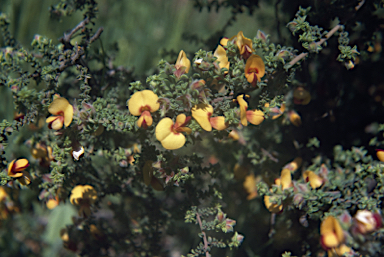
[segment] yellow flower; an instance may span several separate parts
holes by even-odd
[[[293,94],[294,102],[295,104],[306,105],[311,101],[311,97],[310,93],[304,88],[302,87],[298,87],[294,90]]]
[[[271,197],[265,195],[264,198],[264,203],[267,209],[272,213],[278,213],[282,211],[283,207],[283,205],[281,204],[279,205],[275,203],[272,203],[270,200]]]
[[[19,182],[23,185],[27,185],[31,183],[31,177],[29,173],[24,170],[29,166],[29,163],[27,159],[20,159],[18,160],[13,160],[8,166],[8,176],[18,179]]]
[[[213,108],[211,105],[207,104],[200,103],[200,104],[194,106],[191,111],[192,112],[192,116],[199,124],[203,129],[207,131],[211,131],[212,127],[218,130],[223,130],[227,128],[229,124],[225,122],[225,117],[223,116],[211,117],[213,113]]]
[[[248,104],[244,99],[244,94],[237,96],[237,102],[239,103],[240,107],[240,121],[243,126],[247,126],[249,121],[251,124],[258,125],[264,120],[264,114],[262,111],[258,110],[247,110],[248,106]]]
[[[189,134],[191,133],[191,129],[184,126],[189,122],[190,118],[183,114],[179,114],[176,119],[175,124],[170,117],[163,118],[157,125],[156,128],[156,137],[161,143],[164,148],[170,150],[174,150],[182,147],[185,143],[185,136],[180,132],[185,132]]]
[[[282,190],[288,189],[288,188],[292,187],[292,183],[291,172],[289,169],[283,169],[281,172],[280,181],[278,185],[281,185]]]
[[[214,53],[214,56],[217,57],[216,63],[217,62],[220,68],[226,68],[228,70],[230,65],[226,52],[226,51],[223,46],[220,45],[219,44]],[[225,71],[225,74],[229,73],[227,72],[229,71]]]
[[[309,182],[311,187],[314,189],[321,187],[323,183],[323,179],[315,173],[312,171],[307,170],[307,171],[304,172],[303,175],[305,182]]]
[[[39,164],[44,167],[49,167],[51,161],[55,159],[54,158],[52,155],[53,150],[52,147],[44,145],[46,144],[44,143],[36,143],[36,144],[33,149],[32,147],[31,153],[34,158],[40,160],[40,162]]]
[[[282,190],[288,189],[288,188],[292,187],[292,181],[291,172],[289,169],[285,168],[281,171],[281,176],[275,180],[275,184],[278,186],[280,186]],[[281,212],[283,208],[283,205],[281,204],[279,205],[271,202],[270,199],[272,197],[268,196],[264,196],[264,202],[266,207],[270,212],[275,213]]]
[[[384,150],[380,149],[376,149],[376,153],[377,157],[380,161],[384,162]]]
[[[302,123],[301,118],[299,114],[293,110],[292,110],[288,112],[288,116],[291,123],[296,126],[298,127],[301,126]]]
[[[252,84],[252,86],[256,86],[257,82],[260,82],[265,73],[265,66],[263,61],[261,57],[257,55],[253,54],[247,59],[247,60],[245,68],[245,78],[246,76],[248,82]]]
[[[328,257],[339,257],[344,256],[345,253],[350,253],[354,251],[349,247],[344,244],[343,244],[336,248],[333,248],[327,251]]]
[[[151,114],[156,111],[160,108],[160,104],[158,102],[158,97],[153,91],[149,90],[142,90],[144,91],[139,91],[133,94],[127,103],[130,113],[135,116],[140,116],[136,124],[140,127],[143,126],[143,128],[147,128],[147,126],[151,126],[153,121]]]
[[[87,217],[91,215],[91,213],[90,206],[96,202],[97,198],[97,193],[95,189],[92,186],[88,185],[79,185],[74,188],[73,188],[71,192],[70,201],[72,204],[80,207],[79,214],[84,216]]]
[[[237,35],[229,39],[229,41],[233,40],[235,37],[235,42],[240,52],[244,59],[250,58],[249,57],[252,53],[254,51],[252,45],[252,40],[244,36],[242,31],[239,31]]]
[[[50,113],[56,116],[51,116],[46,119],[46,123],[48,123],[48,127],[51,129],[58,130],[62,128],[63,124],[67,127],[71,124],[73,117],[73,105],[69,104],[68,100],[62,97],[61,97],[54,99],[48,108],[49,113]]]
[[[251,200],[257,197],[258,196],[257,187],[258,182],[261,180],[261,176],[255,177],[254,174],[253,174],[246,176],[244,181],[243,184],[244,189],[248,192],[247,200]],[[269,197],[267,197],[267,205],[270,207]]]
[[[321,243],[322,247],[326,250],[331,250],[329,249],[335,248],[339,246],[343,243],[344,239],[344,233],[341,226],[336,218],[332,216],[329,216],[323,220],[320,227]]]
[[[174,74],[175,74],[175,76],[179,78],[182,75],[189,72],[189,70],[191,66],[190,60],[187,57],[184,51],[182,49],[179,54],[178,58],[175,65],[176,70]]]

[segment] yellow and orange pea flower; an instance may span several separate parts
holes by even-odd
[[[262,111],[258,110],[247,110],[248,106],[248,104],[244,99],[244,94],[237,96],[237,101],[240,106],[240,121],[243,126],[247,126],[249,121],[252,124],[257,125],[261,124],[261,123],[264,119],[264,114]]]
[[[31,183],[31,178],[30,174],[26,171],[25,170],[29,165],[29,163],[27,159],[19,159],[17,160],[13,160],[8,166],[8,176],[15,178],[23,185],[27,185]]]
[[[172,119],[168,117],[164,118],[157,124],[155,132],[157,140],[159,140],[164,148],[169,150],[173,150],[181,148],[185,143],[186,139],[182,132],[186,132],[187,134],[191,134],[191,129],[185,126],[189,121],[192,117],[188,117],[184,114],[179,114],[176,118],[175,124]]]
[[[316,189],[322,186],[324,181],[321,177],[314,172],[308,170],[303,173],[304,181],[308,183],[309,182],[312,189]]]
[[[73,105],[69,104],[68,100],[62,97],[61,97],[54,99],[48,108],[48,112],[56,116],[51,116],[46,119],[46,123],[48,123],[48,127],[51,129],[57,130],[61,129],[64,124],[66,128],[67,127],[71,124],[73,117]]]
[[[142,90],[144,91],[139,91],[133,94],[127,103],[128,108],[131,114],[135,116],[140,116],[137,122],[138,127],[146,128],[152,125],[153,121],[151,114],[156,111],[160,108],[160,104],[158,102],[158,97],[153,91],[149,90]]]
[[[276,119],[280,117],[285,111],[286,106],[285,103],[281,104],[281,107],[270,107],[270,104],[268,103],[267,102],[264,106],[268,114],[268,115],[272,117],[272,119]]]
[[[297,87],[293,92],[293,98],[294,104],[303,105],[307,105],[311,100],[311,94],[303,87]]]
[[[218,130],[223,130],[227,128],[229,124],[225,122],[225,117],[223,116],[211,117],[213,113],[213,108],[212,106],[208,104],[201,103],[197,105],[196,105],[191,109],[192,115],[192,116],[199,124],[204,130],[208,131],[212,131],[212,127]]]
[[[238,34],[228,39],[229,38],[224,38],[220,40],[221,45],[226,46],[228,42],[232,42],[236,44],[238,48],[240,53],[244,59],[248,59],[254,50],[252,44],[252,40],[244,36],[242,31],[239,31]]]
[[[257,82],[260,82],[262,77],[265,75],[265,65],[261,57],[257,55],[253,54],[247,59],[245,67],[245,76],[247,80],[252,86],[256,86]]]
[[[53,150],[52,147],[44,145],[46,144],[44,143],[36,143],[34,147],[31,149],[31,153],[34,158],[38,160],[40,160],[40,165],[44,167],[48,167],[49,166],[51,161],[55,159],[54,158],[52,155]]]
[[[343,256],[344,253],[350,252],[353,250],[344,244],[345,236],[341,226],[336,218],[332,216],[327,216],[322,222],[320,228],[321,242],[322,248],[328,251],[328,256]]]
[[[190,61],[183,50],[182,49],[179,53],[177,60],[175,64],[176,72],[175,70],[174,75],[178,78],[180,78],[181,75],[188,73],[191,66],[191,62]]]
[[[281,172],[280,178],[277,178],[275,181],[275,185],[280,186],[282,190],[285,190],[293,186],[291,172],[290,170],[285,168]],[[283,205],[281,204],[279,205],[270,201],[270,196],[265,195],[264,198],[264,203],[266,207],[270,212],[275,213],[281,212],[283,209]]]
[[[70,199],[71,204],[80,207],[79,211],[79,215],[86,217],[89,217],[91,214],[91,210],[90,208],[92,204],[94,204],[97,199],[97,193],[95,189],[92,186],[88,185],[78,185],[72,189]]]

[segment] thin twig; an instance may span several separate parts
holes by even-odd
[[[103,31],[103,27],[100,27],[96,32],[90,39],[88,43],[90,44],[100,37],[100,36]]]
[[[342,27],[340,26],[342,25],[338,24],[330,31],[325,35],[325,38],[323,38],[317,42],[315,43],[319,46],[321,45],[327,40],[337,31]],[[304,58],[309,54],[307,53],[301,53],[292,60],[289,63],[290,68],[292,66],[299,61]]]
[[[85,25],[89,23],[89,18],[87,18],[82,21],[74,28],[67,34],[68,33],[64,33],[64,35],[61,39],[60,37],[60,42],[65,43],[70,41],[74,33],[81,29],[85,27]]]
[[[203,229],[201,220],[200,216],[196,211],[196,217],[198,221],[199,225],[200,228],[203,235],[204,247],[206,255],[206,257],[209,257],[210,256],[208,250],[207,252],[208,246],[208,242],[206,236],[206,234]]]

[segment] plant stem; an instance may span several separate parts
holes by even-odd
[[[208,251],[207,252],[208,246],[208,242],[206,236],[206,234],[203,229],[201,219],[199,213],[196,212],[196,217],[198,221],[199,225],[200,228],[203,235],[204,247],[206,255],[206,257],[209,257],[210,255]]]

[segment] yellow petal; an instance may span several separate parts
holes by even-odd
[[[64,115],[64,112],[69,110],[67,110],[69,106],[72,108],[72,105],[69,104],[68,100],[62,97],[61,97],[53,100],[51,104],[49,105],[48,109],[49,113],[50,113],[54,115]]]
[[[240,52],[240,54],[244,54],[246,51],[251,53],[253,51],[252,44],[252,40],[248,38],[244,37],[243,33],[241,30],[236,36],[236,45],[237,45]]]
[[[46,119],[46,123],[49,123],[49,128],[56,130],[58,130],[62,128],[63,126],[63,116],[51,116]]]
[[[254,111],[249,110],[251,111],[246,111],[246,117],[248,121],[252,124],[257,125],[261,124],[261,123],[264,119],[264,113],[262,111],[258,110],[252,110]]]
[[[49,199],[46,204],[47,208],[51,210],[52,209],[53,209],[58,205],[58,201],[55,199]]]
[[[237,102],[239,103],[240,107],[240,118],[241,124],[244,126],[248,126],[247,115],[246,111],[248,107],[248,103],[244,100],[244,95],[242,94],[237,97]]]
[[[177,127],[181,127],[186,121],[186,115],[184,114],[179,114],[176,119],[175,126]]]
[[[383,162],[384,162],[384,150],[380,149],[376,149],[376,154],[379,160]]]
[[[158,101],[158,97],[153,91],[149,90],[142,90],[144,91],[139,91],[133,94],[129,100],[128,101],[128,108],[131,114],[135,116],[140,116],[142,112],[146,111],[154,112],[158,110],[160,106],[160,104],[156,101]]]
[[[281,172],[281,177],[280,175],[282,189],[284,190],[290,188],[292,186],[292,182],[291,171],[288,169],[283,169]]]
[[[69,104],[65,110],[64,111],[64,124],[67,128],[71,123],[73,118],[73,106]]]
[[[70,201],[73,205],[77,205],[78,204],[77,200],[82,198],[83,192],[83,186],[81,185],[77,185],[79,186],[74,187],[71,192]]]
[[[157,140],[159,140],[164,148],[170,150],[174,150],[182,147],[185,143],[185,136],[181,133],[174,133],[173,130],[173,122],[170,118],[166,117],[168,118],[164,118],[157,124],[156,129],[156,136]]]
[[[210,105],[201,103],[199,104],[194,106],[191,111],[192,112],[192,116],[199,124],[203,129],[207,131],[211,131],[212,129],[211,122],[210,124],[209,119],[213,112],[213,107]]]
[[[25,169],[29,166],[29,163],[27,159],[21,159],[17,160],[14,164],[13,169],[14,172],[19,172]]]
[[[144,183],[148,186],[151,182],[151,181],[153,174],[153,167],[152,165],[153,161],[149,160],[147,160],[144,165],[143,168],[143,177]]]
[[[220,44],[223,46],[226,46],[229,40],[229,39],[225,37],[220,40]]]
[[[219,44],[214,53],[214,56],[217,57],[217,61],[221,70],[221,68],[225,68],[229,69],[229,67],[230,63],[229,63],[227,55],[225,49],[220,45]]]
[[[151,115],[149,111],[144,111],[141,115],[137,122],[138,127],[141,127],[146,128],[147,126],[151,126],[153,122],[152,116]]]
[[[181,67],[185,67],[185,73],[188,73],[191,65],[190,61],[187,57],[184,51],[182,49],[179,53],[179,55],[175,65],[176,69],[179,69]]]
[[[324,245],[330,248],[337,246],[344,241],[344,233],[338,221],[335,217],[331,216],[329,216],[323,220],[321,224],[320,231],[320,235],[324,236],[323,241]]]
[[[310,186],[314,189],[319,188],[323,183],[323,181],[321,177],[316,174],[312,171],[306,170],[303,175],[304,179],[306,182],[310,182]]]
[[[293,125],[297,126],[297,127],[301,126],[302,123],[301,118],[299,114],[292,110],[288,112],[289,119]]]
[[[255,79],[260,82],[262,77],[265,75],[265,66],[263,61],[261,57],[257,55],[253,54],[247,59],[247,60],[245,68],[245,76],[246,76],[249,83],[256,83]]]
[[[273,205],[270,201],[270,196],[264,196],[264,203],[266,207],[269,211],[273,213],[277,213],[281,211],[282,211],[283,207],[282,205],[274,204]]]
[[[25,171],[24,171],[20,174],[22,174],[22,177],[18,178],[17,178],[20,184],[25,185],[29,185],[31,183],[31,179],[32,179],[29,173]]]
[[[225,122],[225,117],[223,116],[219,116],[215,117],[212,117],[209,119],[211,126],[217,130],[223,130],[227,128],[228,127],[228,123]]]

